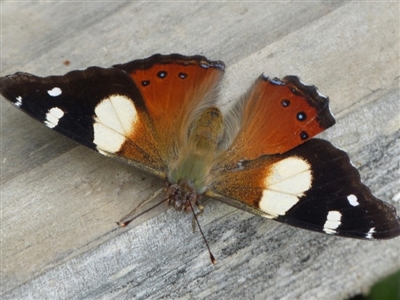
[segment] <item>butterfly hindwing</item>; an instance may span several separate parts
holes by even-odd
[[[216,178],[212,187],[212,193],[233,199],[234,203],[241,203],[244,209],[294,226],[325,233],[355,238],[378,239],[392,238],[400,234],[400,221],[393,207],[373,196],[369,189],[361,182],[359,173],[352,165],[347,154],[336,148],[326,141],[318,139],[313,139],[281,155],[264,156],[253,161],[244,162],[235,169],[221,174]]]
[[[166,164],[176,159],[180,148],[186,143],[190,126],[198,114],[208,107],[215,104],[217,88],[225,67],[222,61],[210,61],[202,56],[185,56],[177,54],[165,55],[156,54],[146,59],[136,60],[129,63],[113,66],[128,73],[136,84],[144,100],[148,115],[152,123],[157,139],[161,155]]]
[[[283,153],[303,143],[336,123],[329,109],[329,99],[321,95],[314,86],[304,85],[297,76],[287,76],[281,80],[277,78],[272,79],[261,75],[256,81],[252,87],[236,105],[227,116],[227,125],[233,127],[238,127],[238,133],[230,148],[221,159],[222,165],[229,166],[241,160],[249,160],[258,158],[262,155]]]

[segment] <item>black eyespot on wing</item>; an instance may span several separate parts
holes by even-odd
[[[291,103],[290,100],[286,99],[282,99],[284,100],[281,100],[281,104],[283,107],[287,107],[290,106]]]
[[[188,76],[188,74],[183,72],[180,72],[178,75],[179,78],[182,79],[186,79]]]
[[[160,71],[157,73],[157,77],[161,78],[162,79],[167,78],[165,77],[169,74],[165,71]]]
[[[307,117],[305,112],[302,112],[302,111],[298,113],[296,117],[298,121],[305,121]]]
[[[307,140],[309,137],[308,133],[306,131],[302,131],[301,130],[300,135],[301,140]]]

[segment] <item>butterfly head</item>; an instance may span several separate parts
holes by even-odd
[[[173,207],[177,210],[181,210],[186,211],[195,205],[200,196],[195,187],[191,181],[185,179],[178,183],[172,184],[168,184],[167,194],[168,202]]]

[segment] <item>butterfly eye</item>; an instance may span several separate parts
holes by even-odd
[[[290,100],[286,99],[284,99],[281,101],[281,105],[284,107],[288,107],[290,104]]]
[[[181,71],[178,75],[180,79],[186,79],[188,76],[188,74],[182,72]]]
[[[150,84],[150,80],[144,80],[146,81],[142,81],[141,84],[143,86],[148,86]]]
[[[301,133],[300,131],[300,136],[301,140],[305,140],[309,138],[309,136],[307,132],[303,131]]]
[[[162,79],[163,79],[167,76],[167,72],[165,71],[161,71],[157,73],[157,76]]]
[[[303,112],[299,112],[297,115],[297,120],[300,121],[305,121],[306,119],[306,114]]]

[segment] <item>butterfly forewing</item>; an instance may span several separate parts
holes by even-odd
[[[212,187],[212,193],[225,197],[231,198],[236,202],[244,203],[251,212],[295,226],[324,233],[356,238],[377,239],[391,238],[400,235],[400,221],[393,207],[373,196],[369,189],[361,182],[359,173],[352,165],[346,153],[332,146],[329,142],[317,139],[313,139],[281,155],[264,156],[251,162],[244,162],[236,169],[218,175]]]
[[[50,128],[55,130],[80,143],[107,155],[128,158],[130,162],[139,167],[161,175],[165,172],[165,168],[158,152],[141,94],[129,76],[121,70],[108,68],[91,67],[81,71],[72,71],[63,76],[38,77],[27,73],[19,73],[1,78],[0,83],[0,92],[15,105]],[[129,148],[128,155],[125,154],[127,146]]]

